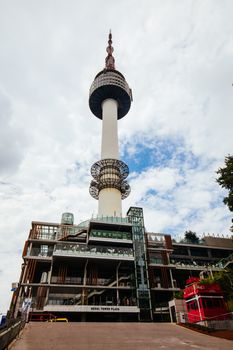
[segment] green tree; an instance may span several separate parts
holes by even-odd
[[[189,243],[193,243],[195,244],[199,243],[199,239],[196,233],[196,232],[191,231],[190,229],[189,231],[185,231],[184,238],[185,236],[185,241]]]
[[[225,295],[226,300],[233,300],[233,269],[231,268],[227,268],[214,274],[214,282],[218,283],[222,289]]]
[[[233,157],[232,155],[228,155],[225,159],[225,167],[221,168],[218,169],[216,173],[219,175],[217,179],[216,180],[220,186],[228,190],[229,191],[227,196],[223,199],[224,204],[226,204],[231,212],[233,212]],[[233,225],[230,230],[233,231]]]
[[[229,191],[229,192],[228,196],[225,197],[223,201],[228,207],[230,211],[233,211],[233,156],[229,155],[226,157],[225,158],[225,164],[226,166],[217,170],[217,174],[220,176],[216,179],[220,186],[221,186]]]
[[[229,311],[233,311],[233,269],[232,267],[228,267],[218,272],[215,272],[213,277],[209,276],[205,278],[200,280],[199,284],[204,285],[206,285],[216,283],[220,286],[224,295],[224,299],[227,303]]]

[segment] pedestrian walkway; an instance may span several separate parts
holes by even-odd
[[[228,350],[233,349],[233,343],[232,341],[201,334],[170,323],[45,323],[34,323],[27,324],[23,332],[10,349],[13,350],[107,350],[155,350],[161,349],[178,350],[186,349],[193,350]]]

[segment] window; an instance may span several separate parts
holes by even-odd
[[[192,301],[188,303],[187,306],[189,312],[193,310],[198,310],[198,306],[197,301]]]
[[[205,302],[207,308],[212,308],[214,306],[212,300],[213,299],[206,299]]]
[[[40,248],[40,255],[43,256],[47,256],[48,254],[48,245],[41,245]]]

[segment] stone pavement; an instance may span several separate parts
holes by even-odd
[[[35,323],[28,323],[20,336],[9,349],[12,350],[106,350],[148,350],[169,349],[180,350],[184,349],[195,350],[228,350],[233,349],[233,343],[232,341],[201,334],[170,323],[74,323]]]

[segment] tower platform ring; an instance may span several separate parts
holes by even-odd
[[[116,70],[105,69],[97,74],[90,88],[89,99],[89,106],[93,114],[98,118],[102,119],[102,102],[107,99],[111,98],[117,101],[118,105],[118,119],[123,118],[128,112],[130,108],[132,99],[132,93],[123,75]]]
[[[121,181],[128,177],[129,171],[128,165],[123,162],[123,161],[116,159],[102,159],[93,164],[91,168],[91,174],[94,179],[98,181],[102,175],[104,170],[106,169],[108,173],[115,170],[117,171]]]
[[[121,193],[121,198],[122,200],[128,197],[131,191],[130,185],[129,185],[127,181],[113,181],[110,179],[102,181],[100,181],[98,182],[94,180],[92,180],[89,188],[89,191],[92,197],[98,200],[100,191],[107,188],[113,188],[118,189]]]

